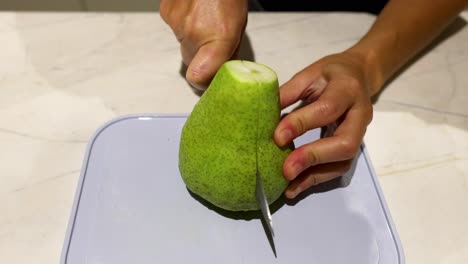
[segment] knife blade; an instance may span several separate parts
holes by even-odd
[[[257,202],[261,210],[264,222],[267,226],[270,233],[271,242],[273,246],[273,250],[276,257],[276,251],[274,248],[274,234],[272,218],[269,207],[269,204],[265,192],[261,175],[259,168],[259,155],[262,151],[258,143],[259,141],[259,128],[258,123],[260,119],[260,111],[257,112],[256,140],[255,144],[256,144],[255,148],[256,182],[255,194]]]
[[[267,225],[272,238],[274,237],[274,232],[273,228],[272,217],[269,208],[269,206],[265,193],[262,180],[261,175],[258,168],[258,162],[257,160],[256,181],[256,189],[255,193],[257,201],[261,210],[263,217],[264,220]]]

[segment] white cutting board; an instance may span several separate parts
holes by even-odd
[[[178,150],[180,133],[187,116],[143,115],[119,118],[110,122],[97,131],[88,146],[78,186],[62,254],[61,264],[109,264],[184,263],[220,263],[227,264],[252,263],[259,264],[264,263],[371,264],[404,264],[404,258],[402,248],[364,145],[350,173],[340,178],[313,188],[293,202],[277,201],[272,207],[275,236],[274,247],[278,256],[274,254],[272,240],[268,237],[259,212],[247,213],[235,213],[221,211],[193,196],[186,189],[178,170]],[[319,138],[319,131],[314,129],[295,141],[296,147]]]

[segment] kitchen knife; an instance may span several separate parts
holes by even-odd
[[[259,205],[264,219],[266,224],[267,224],[269,230],[272,238],[274,237],[274,233],[272,219],[271,214],[269,209],[269,205],[266,197],[262,181],[261,175],[258,168],[258,162],[257,160],[256,181],[256,189],[255,193],[257,201]]]

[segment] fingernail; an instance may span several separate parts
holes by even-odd
[[[290,190],[289,188],[286,192],[286,196],[290,199],[293,199],[297,197],[297,195],[301,193],[302,192],[302,188],[298,186],[295,190]]]
[[[295,196],[295,192],[293,190],[287,189],[285,193],[286,197],[289,199],[293,199]]]
[[[206,90],[208,88],[204,85],[198,84],[197,83],[189,82],[189,83],[194,89],[202,92]]]
[[[203,73],[201,69],[193,67],[186,72],[186,79],[187,81],[192,87],[193,88],[197,90],[204,91],[208,87],[209,81],[207,84],[208,79],[206,77]]]
[[[280,145],[282,146],[284,145],[291,140],[292,136],[292,131],[289,129],[282,129],[280,133]]]
[[[298,186],[295,191],[294,194],[294,198],[298,196],[303,190],[300,186]]]
[[[297,176],[303,170],[303,166],[300,163],[296,162],[290,166],[289,174],[287,178],[290,180],[292,180],[297,177]]]

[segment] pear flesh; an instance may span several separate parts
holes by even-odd
[[[280,118],[280,110],[278,80],[275,72],[267,66],[249,61],[232,60],[223,64],[216,74],[210,85],[193,109],[182,130],[179,153],[179,169],[184,182],[189,190],[216,206],[229,211],[246,211],[259,209],[255,195],[257,162],[269,205],[278,199],[288,185],[288,181],[284,178],[282,169],[284,160],[294,147],[292,144],[284,148],[278,147],[273,140],[273,134]]]

